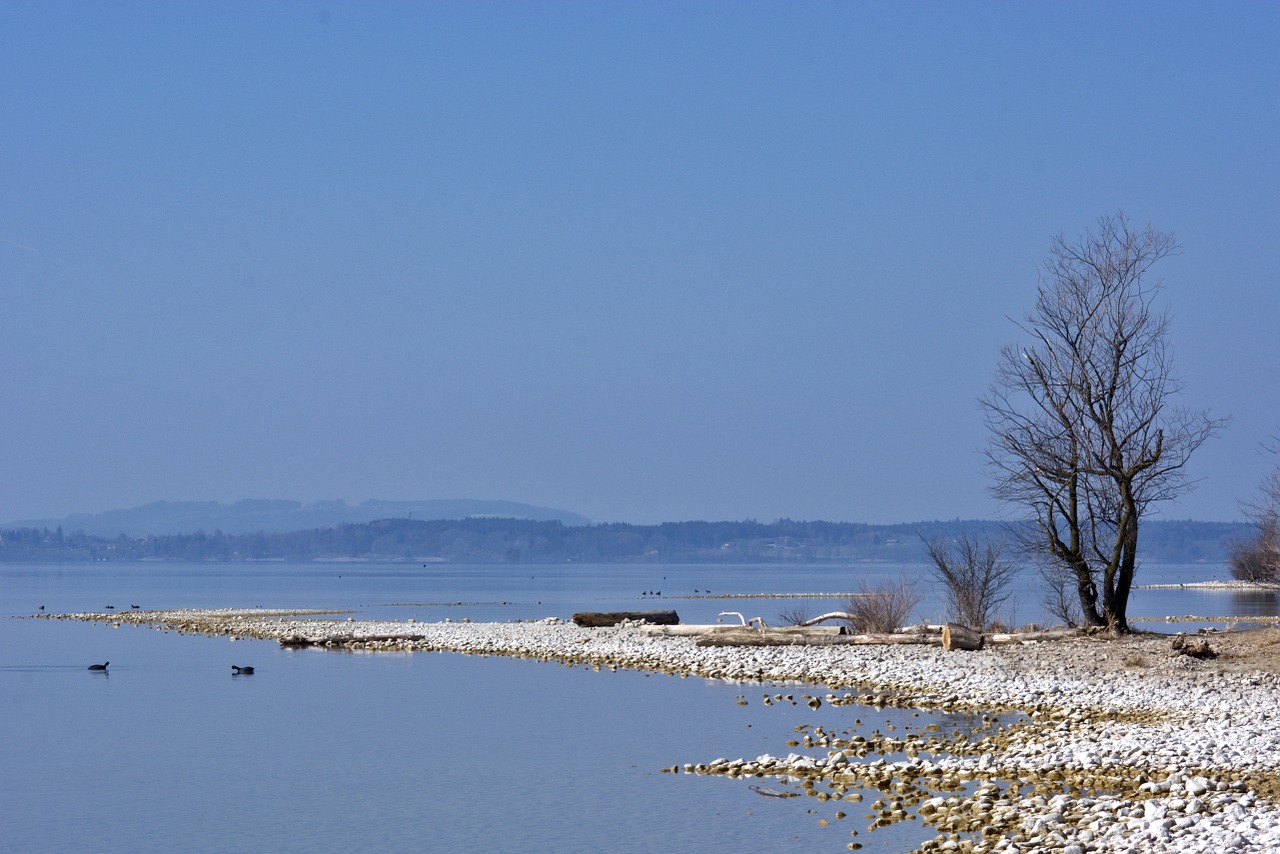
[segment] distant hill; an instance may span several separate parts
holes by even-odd
[[[502,518],[485,514],[456,519],[432,520],[399,516],[374,521],[309,527],[287,532],[207,530],[174,534],[102,537],[74,530],[27,527],[0,531],[0,561],[43,562],[165,560],[187,562],[358,560],[475,564],[498,563],[841,563],[858,562],[920,563],[929,560],[923,541],[972,534],[999,537],[1006,531],[1000,523],[980,520],[881,525],[783,520],[771,523],[694,521],[644,525],[617,523],[569,526],[557,520]],[[1222,563],[1232,540],[1250,532],[1246,524],[1153,520],[1142,527],[1141,560],[1152,563]]]
[[[74,514],[58,519],[18,520],[0,526],[6,528],[60,528],[67,533],[80,532],[93,536],[114,537],[122,534],[131,537],[220,532],[235,535],[262,532],[277,533],[364,523],[382,519],[404,519],[433,520],[490,517],[559,522],[569,527],[589,525],[591,521],[573,512],[501,500],[444,499],[409,501],[369,500],[353,506],[342,500],[323,501],[304,505],[298,501],[274,499],[247,499],[231,504],[212,502],[155,502],[137,507],[92,514]]]

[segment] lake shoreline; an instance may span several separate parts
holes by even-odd
[[[318,612],[219,610],[37,615],[47,619],[78,619],[218,636],[275,640],[304,636],[339,649],[401,652],[430,651],[524,657],[571,664],[661,672],[766,685],[800,683],[857,693],[814,699],[985,713],[1022,713],[1028,719],[972,746],[919,740],[915,756],[898,762],[850,762],[850,749],[836,742],[806,754],[686,762],[684,768],[698,773],[771,777],[815,791],[860,785],[902,790],[897,806],[888,803],[876,820],[888,823],[904,818],[911,805],[941,835],[920,850],[1003,851],[1126,851],[1130,850],[1263,851],[1280,848],[1280,678],[1269,666],[1280,637],[1276,629],[1206,634],[1219,657],[1204,661],[1173,653],[1168,635],[1136,635],[1118,639],[1084,638],[956,653],[922,646],[844,647],[700,648],[689,638],[644,636],[629,628],[585,629],[557,620],[503,623],[426,623],[318,618]],[[977,791],[947,793],[977,784]]]

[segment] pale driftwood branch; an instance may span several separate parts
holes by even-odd
[[[840,620],[849,621],[855,618],[847,612],[831,612],[804,621],[797,624],[800,627],[807,627],[816,625],[827,621],[836,620]]]
[[[762,628],[767,628],[766,624],[762,618],[757,616],[747,620],[741,612],[720,612],[717,616],[736,616],[740,621],[742,626],[748,626],[755,624]]]

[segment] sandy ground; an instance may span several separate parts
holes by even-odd
[[[1186,634],[1184,642],[1187,646],[1206,642],[1215,656],[1195,659],[1195,669],[1226,674],[1260,671],[1280,672],[1280,626],[1251,629]],[[1093,643],[1099,646],[1098,666],[1108,670],[1173,669],[1174,664],[1185,666],[1187,657],[1178,655],[1173,648],[1173,639],[1167,634],[1154,634],[1139,631],[1131,635],[1115,638],[1106,636],[1077,640],[1072,643]]]

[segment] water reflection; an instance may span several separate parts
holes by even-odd
[[[1277,616],[1280,612],[1280,597],[1275,590],[1240,590],[1231,592],[1232,609],[1231,614],[1238,616]]]
[[[757,809],[792,813],[800,823],[812,822],[827,828],[841,827],[858,840],[844,847],[886,852],[916,850],[927,839],[946,833],[978,834],[982,829],[985,814],[977,808],[987,799],[1016,798],[1020,781],[1006,779],[992,769],[979,780],[926,765],[947,757],[980,756],[992,748],[986,741],[1025,721],[1023,716],[844,704],[854,695],[827,696],[825,705],[805,704],[808,694],[764,693],[763,704],[775,712],[797,713],[806,721],[795,726],[793,736],[763,756],[734,761],[723,759],[683,766],[694,776],[729,778],[764,800]],[[927,802],[942,794],[965,806],[936,819]],[[745,695],[739,695],[738,706],[744,706]]]

